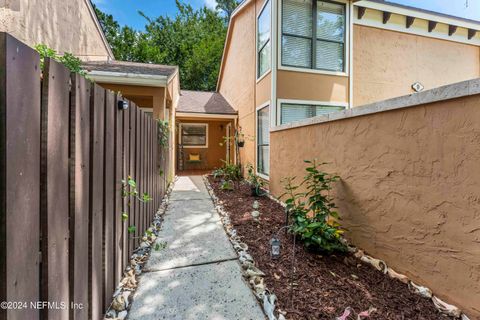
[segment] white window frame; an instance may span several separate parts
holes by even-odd
[[[179,141],[183,148],[208,148],[208,134],[209,128],[208,123],[190,123],[186,122],[184,123],[179,123]],[[204,145],[198,145],[193,146],[187,145],[183,145],[182,133],[183,129],[182,131],[184,125],[189,126],[205,126],[206,128],[206,144]]]
[[[340,76],[349,76],[349,71],[350,57],[352,53],[350,43],[350,33],[351,15],[350,10],[351,6],[347,0],[325,0],[325,1],[334,3],[345,4],[345,40],[344,71],[342,72],[325,70],[305,68],[301,67],[283,66],[282,63],[282,20],[283,0],[278,0],[278,7],[277,18],[278,22],[277,27],[277,41],[278,45],[277,56],[277,69],[280,70],[308,73],[331,75]],[[311,0],[316,1],[318,0]]]
[[[267,4],[270,3],[270,20],[272,19],[273,10],[272,3],[274,0],[266,0],[263,4],[256,17],[256,21],[255,44],[255,65],[256,83],[260,82],[264,78],[271,72],[272,68],[272,58],[274,50],[272,43],[272,26],[270,21],[270,30],[269,31],[270,35],[269,39],[270,47],[270,67],[261,75],[259,75],[259,59],[258,36],[259,26],[258,21],[260,16],[264,11]]]
[[[346,111],[349,106],[348,102],[323,101],[313,100],[308,100],[286,99],[277,99],[277,113],[276,111],[277,117],[277,125],[285,125],[281,123],[281,107],[283,103],[287,104],[308,105],[318,105],[325,106],[340,107],[344,107]],[[305,119],[309,119],[311,118],[307,118]]]
[[[255,114],[255,167],[255,174],[267,181],[269,181],[269,175],[266,175],[263,173],[258,172],[258,111],[266,107],[269,107],[269,114],[271,118],[271,106],[270,101],[268,101],[256,107]],[[271,121],[269,121],[269,134],[270,136],[271,122]],[[270,164],[270,151],[269,153],[269,157],[268,161]],[[270,143],[269,145],[269,150],[270,148]]]

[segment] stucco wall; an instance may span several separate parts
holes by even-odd
[[[255,43],[256,21],[256,17],[260,9],[263,1],[252,1],[241,11],[233,19],[230,28],[230,38],[225,49],[225,56],[223,62],[223,69],[219,83],[218,90],[238,113],[238,124],[245,136],[245,143],[244,147],[240,148],[240,159],[243,164],[250,163],[255,164],[255,111],[257,106],[269,99],[270,91],[270,76],[266,76],[259,84],[256,84],[255,58],[256,47]]]
[[[228,123],[233,123],[230,121],[204,120],[192,120],[182,119],[177,117],[177,124],[182,123],[208,123],[208,148],[184,148],[184,153],[187,160],[189,153],[198,154],[206,154],[206,167],[186,164],[189,167],[185,169],[212,169],[221,167],[225,164],[220,160],[226,160],[226,147],[224,139],[226,135],[226,127]],[[230,156],[233,157],[233,146],[231,149],[232,152]],[[181,139],[178,135],[177,140]],[[178,134],[181,130],[177,130]]]
[[[299,72],[282,70],[278,70],[277,79],[277,98],[290,99],[307,100],[341,102],[348,102],[348,86],[349,78],[345,76],[339,76],[305,72]]]
[[[109,56],[108,50],[103,40],[85,0],[6,0],[4,6],[0,6],[0,31],[8,32],[23,42],[32,47],[39,43],[43,43],[61,53],[69,52],[84,60],[106,60]]]
[[[466,44],[380,29],[364,26],[354,25],[353,39],[354,43],[353,48],[353,101],[355,106],[412,93],[411,85],[417,81],[423,84],[426,90],[448,84],[480,77],[480,47]]]
[[[274,195],[282,194],[281,178],[287,176],[303,177],[305,173],[303,160],[316,158],[330,164],[324,167],[325,171],[339,175],[342,180],[335,185],[335,197],[344,226],[348,229],[346,236],[356,245],[376,257],[383,259],[396,270],[409,276],[415,281],[431,288],[439,297],[459,306],[474,318],[480,317],[480,123],[480,94],[471,96],[367,115],[279,131],[271,132],[271,166],[270,187]]]

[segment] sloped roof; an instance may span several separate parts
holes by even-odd
[[[112,60],[110,61],[91,61],[82,63],[82,67],[87,71],[97,71],[119,73],[123,73],[145,75],[149,75],[164,76],[169,77],[177,71],[178,67],[174,66],[154,64],[133,62]]]
[[[179,101],[176,110],[177,112],[192,113],[217,114],[237,114],[237,113],[220,93],[214,92],[191,91],[187,90],[181,90],[180,95]]]

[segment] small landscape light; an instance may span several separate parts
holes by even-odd
[[[118,100],[117,102],[117,106],[119,110],[127,110],[128,108],[128,102],[124,100]]]
[[[275,236],[270,240],[271,248],[271,258],[274,259],[278,259],[280,255],[280,248],[281,244],[279,239]]]

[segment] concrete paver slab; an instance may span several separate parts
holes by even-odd
[[[140,278],[138,287],[134,296],[128,319],[133,320],[156,320],[160,319],[177,320],[255,320],[265,319],[262,309],[242,276],[241,267],[226,234],[201,177],[180,177],[176,182],[170,197],[171,201],[168,207],[157,242],[161,244],[166,243],[166,247],[158,251],[153,250]]]
[[[142,275],[140,279],[140,285],[134,296],[134,303],[129,313],[129,320],[155,320],[159,319],[178,320],[245,320],[249,319],[256,320],[264,319],[264,315],[250,290],[243,281],[241,274],[240,266],[236,260],[224,262],[148,273]]]

